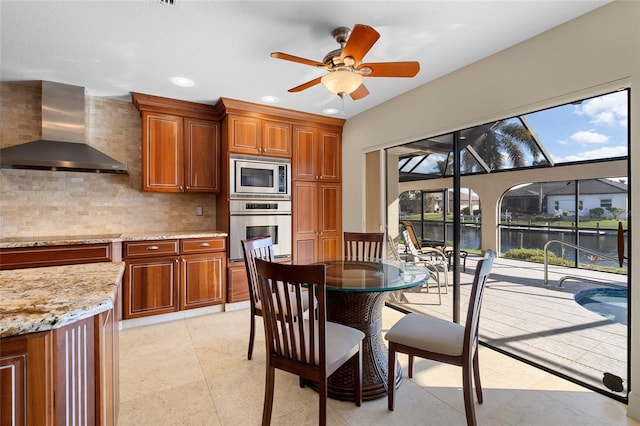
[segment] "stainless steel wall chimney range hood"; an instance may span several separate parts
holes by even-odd
[[[42,81],[42,139],[5,148],[0,149],[0,167],[4,168],[86,172],[128,174],[127,165],[118,161],[90,146],[85,143],[85,97],[84,88],[65,84]]]

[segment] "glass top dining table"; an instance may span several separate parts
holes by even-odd
[[[387,396],[388,366],[387,350],[382,335],[382,309],[389,292],[407,289],[425,284],[429,276],[427,271],[410,263],[381,259],[372,262],[343,259],[324,260],[326,267],[327,320],[349,326],[364,331],[362,362],[363,400],[371,400]],[[346,363],[328,378],[328,397],[341,400],[354,400],[354,389],[352,363]],[[402,380],[402,372],[398,362],[395,387],[399,386]]]

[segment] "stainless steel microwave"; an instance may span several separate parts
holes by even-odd
[[[288,199],[291,195],[291,163],[290,159],[285,159],[234,155],[230,157],[230,194],[231,198],[269,198]]]

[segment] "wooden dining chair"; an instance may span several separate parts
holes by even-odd
[[[483,402],[479,370],[478,349],[478,331],[481,305],[487,277],[491,270],[495,256],[493,250],[487,250],[484,258],[478,261],[475,271],[466,319],[464,326],[442,319],[421,314],[409,313],[392,326],[385,337],[388,342],[388,360],[389,364],[388,387],[388,409],[394,411],[394,391],[396,356],[397,352],[405,353],[409,355],[408,374],[411,379],[413,373],[414,357],[429,359],[462,367],[463,391],[466,417],[468,425],[476,425],[475,410],[472,393],[474,381],[476,394],[479,403]]]
[[[248,351],[248,360],[252,358],[253,347],[255,338],[255,316],[262,317],[262,301],[258,289],[257,273],[255,263],[255,259],[259,258],[270,261],[274,261],[274,254],[272,240],[271,236],[260,236],[242,241],[242,246],[247,274],[250,302],[250,313],[251,317],[250,326],[250,337]],[[303,305],[303,311],[307,311],[310,305]]]
[[[344,247],[345,259],[349,260],[374,261],[383,257],[384,233],[366,233],[344,232],[343,236],[344,240]]]
[[[263,302],[262,310],[267,350],[265,393],[262,422],[263,426],[270,424],[272,411],[276,368],[297,375],[301,378],[318,384],[319,396],[319,425],[326,425],[327,385],[327,378],[350,359],[353,364],[355,391],[355,404],[360,407],[362,399],[362,342],[365,336],[362,331],[326,320],[326,264],[300,265],[279,264],[256,258],[256,270],[258,275],[259,289]],[[317,302],[316,308],[309,312],[308,318],[304,318],[303,306],[315,303],[314,296]]]
[[[262,304],[258,288],[258,281],[255,263],[255,259],[258,258],[270,261],[274,261],[274,256],[272,240],[271,236],[261,236],[248,239],[242,241],[242,246],[247,274],[250,302],[250,334],[247,358],[251,361],[255,336],[255,316],[262,317]]]

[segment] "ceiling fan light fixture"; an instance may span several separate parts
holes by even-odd
[[[360,74],[350,71],[339,70],[328,73],[321,78],[321,81],[329,91],[335,94],[349,94],[355,91],[363,82],[363,78]]]

